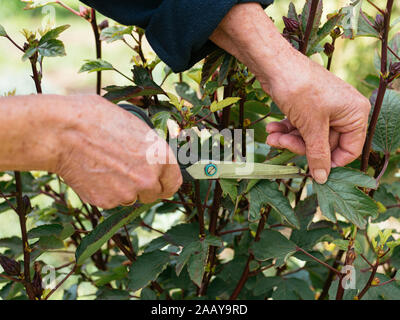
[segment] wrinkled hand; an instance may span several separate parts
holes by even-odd
[[[288,41],[284,39],[277,28],[258,3],[243,3],[233,7],[225,17],[209,39],[236,57],[247,66],[260,82],[264,90],[271,95],[274,101],[286,115],[288,119],[280,123],[269,123],[267,130],[270,134],[267,141],[270,145],[280,148],[286,148],[296,153],[307,155],[310,171],[315,180],[319,183],[325,183],[332,166],[344,166],[358,157],[361,153],[365,138],[370,107],[370,102],[355,89],[319,65],[307,58],[291,46]]]
[[[113,208],[119,205],[132,203],[137,199],[144,203],[151,203],[157,199],[170,197],[176,192],[182,182],[181,174],[172,151],[166,142],[157,136],[155,132],[142,121],[133,115],[97,96],[83,96],[79,108],[75,108],[71,117],[76,119],[73,124],[69,123],[62,154],[56,167],[56,171],[75,192],[80,196],[82,200],[105,209]],[[150,148],[157,151],[156,155],[147,152]],[[154,164],[149,163],[148,154],[152,155],[150,160]],[[160,162],[165,164],[158,164],[153,162]],[[166,165],[164,159],[168,160]]]
[[[285,70],[291,70],[285,72],[277,82],[270,84],[269,89],[274,100],[288,118],[280,122],[269,123],[267,127],[268,136],[267,143],[277,148],[284,148],[301,155],[306,155],[311,174],[318,183],[325,183],[329,174],[331,167],[344,166],[354,160],[361,154],[366,134],[369,112],[371,107],[369,101],[354,88],[337,77],[316,63],[297,53],[293,55],[295,61],[288,61],[286,66],[281,66]]]

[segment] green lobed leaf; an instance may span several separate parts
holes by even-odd
[[[210,246],[216,246],[218,247],[222,245],[222,241],[217,237],[212,236],[208,236],[203,239],[198,240],[189,244],[183,248],[177,260],[177,263],[175,269],[178,277],[182,271],[183,268],[187,263],[188,267],[188,271],[190,278],[193,282],[199,286],[201,286],[202,279],[205,271],[205,267],[207,263],[208,252]]]
[[[51,236],[55,235],[56,236],[60,235],[63,230],[64,229],[62,225],[58,224],[50,224],[46,225],[43,225],[35,228],[28,231],[28,239],[41,238],[39,237],[47,236]]]
[[[35,54],[38,52],[38,48],[33,46],[27,49],[22,57],[22,61],[25,61],[30,58]]]
[[[263,261],[271,259],[277,259],[276,265],[278,266],[283,264],[289,256],[296,252],[296,244],[289,240],[279,232],[272,230],[264,230],[261,234],[259,241],[252,244],[251,249],[254,255],[257,260]]]
[[[238,197],[238,192],[237,188],[238,184],[235,180],[221,179],[220,178],[219,182],[223,192],[223,196],[226,197],[228,194],[231,199],[232,199],[233,203],[236,203],[237,195]]]
[[[130,26],[111,26],[113,27],[109,27],[102,30],[100,36],[100,40],[105,41],[108,43],[110,43],[118,40],[122,40],[124,37],[124,35],[128,35],[132,33],[134,27]]]
[[[362,12],[363,13],[360,13],[358,25],[357,36],[363,36],[379,38],[379,33],[376,29],[371,26],[371,24],[374,25],[375,21],[375,20],[366,13]]]
[[[160,130],[163,134],[163,138],[166,139],[167,137],[167,133],[168,129],[167,125],[168,119],[172,118],[171,117],[171,113],[166,111],[162,111],[160,112],[159,112],[152,117],[152,122],[153,122],[156,129]]]
[[[198,235],[199,227],[197,223],[192,223],[190,224],[180,224],[171,228],[165,233],[162,236],[155,239],[150,242],[145,251],[146,252],[154,251],[155,250],[160,249],[169,244],[176,246],[182,246],[184,247],[197,240],[198,240]]]
[[[79,73],[87,72],[90,73],[94,72],[110,70],[114,70],[114,68],[111,63],[101,59],[96,59],[98,60],[84,60],[86,61],[79,71]]]
[[[68,29],[71,26],[69,25],[64,25],[60,26],[48,31],[47,33],[42,36],[39,42],[39,46],[50,40],[55,39],[57,39],[61,33]]]
[[[184,82],[180,82],[175,85],[175,89],[178,95],[185,100],[191,103],[194,107],[203,106],[203,102],[198,98],[197,94],[188,84]]]
[[[137,97],[146,96],[150,96],[164,93],[159,89],[151,87],[126,86],[108,86],[103,89],[108,92],[102,97],[114,103],[118,103],[122,101],[126,101],[133,98]]]
[[[362,0],[354,0],[349,6],[342,8],[342,12],[344,15],[344,17],[342,21],[342,25],[344,30],[344,35],[342,35],[346,38],[354,39],[356,36],[358,31],[360,19],[360,12],[362,5]]]
[[[82,265],[85,261],[88,258],[101,248],[103,244],[107,242],[122,227],[136,218],[142,213],[147,211],[155,205],[155,203],[143,205],[137,203],[132,207],[120,207],[116,212],[106,219],[87,235],[82,241],[76,250],[75,256],[77,265]]]
[[[394,90],[387,90],[384,98],[381,110],[376,127],[375,134],[373,140],[373,149],[377,151],[386,152],[390,153],[396,151],[400,144],[400,93]]]
[[[96,300],[129,300],[130,296],[128,291],[124,290],[116,289],[112,289],[104,287],[103,286],[96,294]]]
[[[44,57],[52,57],[65,56],[66,54],[65,48],[63,42],[59,40],[55,39],[51,39],[45,42],[41,43],[40,43],[37,49],[40,55]]]
[[[335,212],[341,214],[351,222],[357,225],[360,229],[364,229],[366,225],[365,216],[371,216],[376,217],[378,213],[378,209],[375,202],[363,192],[356,187],[361,187],[373,189],[377,189],[376,180],[359,171],[347,168],[333,168],[327,182],[323,186],[313,181],[313,187],[318,197],[319,205],[324,216],[333,222],[336,222]]]
[[[268,204],[276,210],[288,223],[297,228],[301,227],[300,226],[298,219],[295,214],[293,209],[290,204],[288,200],[279,189],[278,184],[275,182],[267,180],[262,180],[253,187],[251,189],[249,193],[249,200],[250,204],[248,221],[256,221],[260,219],[260,211],[262,207]]]
[[[148,285],[152,281],[156,280],[159,275],[166,267],[169,262],[170,256],[168,252],[157,250],[149,253],[145,253],[138,257],[131,267],[128,276],[128,286],[132,291],[136,291]]]
[[[317,243],[328,240],[332,240],[336,237],[340,237],[339,233],[332,230],[333,224],[326,221],[320,221],[313,224],[312,221],[317,210],[317,200],[316,195],[313,195],[300,202],[295,209],[296,216],[299,218],[301,225],[299,230],[293,230],[291,234],[290,239],[294,243],[305,250],[311,250]]]
[[[225,51],[221,49],[217,49],[206,57],[202,70],[201,81],[200,85],[203,87],[204,85],[208,80],[214,73],[221,64],[223,61],[225,53]]]
[[[147,88],[152,88],[162,91],[160,92],[164,92],[161,87],[156,84],[152,79],[150,75],[148,70],[141,66],[134,66],[132,70],[133,74],[133,80],[136,85],[144,88],[149,87]]]
[[[223,109],[224,108],[232,105],[239,101],[242,98],[236,97],[230,97],[228,98],[227,98],[217,102],[218,101],[213,101],[210,107],[210,111],[213,112],[215,112]]]
[[[308,55],[312,55],[314,52],[314,48],[331,33],[331,32],[340,22],[343,17],[342,13],[338,13],[330,18],[318,31],[315,37],[310,42],[308,50]]]
[[[261,278],[257,283],[254,290],[255,295],[266,294],[270,291],[274,290],[271,297],[275,300],[314,300],[314,293],[307,282],[301,279],[293,278],[287,278],[276,276],[274,277],[269,277]]]

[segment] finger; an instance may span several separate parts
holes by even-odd
[[[330,150],[333,151],[337,148],[339,144],[340,134],[339,132],[338,132],[331,128],[329,138]]]
[[[138,192],[138,199],[143,203],[151,203],[161,198],[162,191],[162,187],[160,182],[158,176],[154,175],[150,177],[144,177],[142,183],[140,183],[140,189]]]
[[[283,133],[281,133],[275,132],[277,133],[272,133],[268,135],[266,143],[271,146],[276,148],[280,149],[284,148],[279,144],[279,140]]]
[[[168,198],[174,195],[177,191],[181,185],[183,181],[180,169],[178,165],[174,165],[168,164],[169,165],[165,165],[162,174],[160,178],[160,183],[162,187],[161,199],[162,198]]]
[[[282,147],[282,148],[290,150],[290,151],[299,155],[305,155],[306,153],[306,149],[304,141],[301,136],[297,135],[289,134],[283,134],[279,139],[279,143]]]
[[[328,118],[319,120],[313,122],[311,126],[305,132],[301,132],[305,142],[306,146],[306,154],[310,171],[315,181],[320,184],[324,184],[327,180],[331,167],[331,154],[329,142],[329,122]]]
[[[271,133],[280,132],[284,133],[288,133],[288,129],[286,125],[280,122],[272,122],[268,124],[267,123],[266,131],[271,134]]]
[[[364,130],[361,128],[352,132],[346,133],[342,133],[339,139],[339,143],[337,147],[332,154],[332,166],[335,167],[340,166],[344,166],[358,158],[362,152],[365,136]]]
[[[268,133],[280,132],[284,133],[288,133],[296,128],[290,123],[291,122],[287,119],[285,119],[279,122],[272,122],[268,124],[266,129]]]

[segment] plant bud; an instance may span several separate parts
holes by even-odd
[[[3,255],[1,255],[0,258],[0,264],[4,270],[5,273],[11,276],[19,276],[21,272],[21,268],[19,263],[14,260],[7,257]]]
[[[98,26],[100,30],[101,30],[105,29],[109,27],[109,23],[107,19],[106,19],[102,21]]]
[[[29,197],[25,195],[22,200],[23,200],[23,211],[25,215],[29,214],[32,210],[31,202],[30,201]]]
[[[324,46],[324,53],[329,57],[331,57],[333,54],[335,49],[334,45],[333,45],[330,43],[326,43]]]
[[[331,36],[334,39],[338,39],[336,38],[340,37],[341,33],[341,31],[339,27],[336,27],[333,31],[332,29]]]
[[[89,8],[82,6],[80,6],[79,9],[80,16],[86,19],[90,19],[91,17],[91,12]]]
[[[375,22],[375,29],[379,32],[381,32],[384,28],[384,17],[382,15],[378,14],[376,17]]]
[[[346,261],[346,265],[352,265],[354,261],[356,258],[356,254],[354,250],[355,249],[350,249],[347,255]]]
[[[283,17],[283,22],[284,20],[285,27],[289,33],[297,33],[299,30],[300,26],[299,22],[293,19],[285,17]]]
[[[375,277],[371,283],[372,286],[376,286],[380,284],[380,279],[376,277]]]

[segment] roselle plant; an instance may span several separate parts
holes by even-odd
[[[300,13],[291,2],[287,16],[283,17],[285,38],[305,55],[326,54],[328,70],[334,61],[336,45],[339,41],[357,41],[358,37],[373,37],[380,45],[380,53],[375,56],[376,73],[368,76],[364,81],[373,91],[369,129],[362,156],[346,167],[333,169],[327,183],[323,185],[316,184],[307,173],[299,178],[271,180],[199,180],[184,183],[175,196],[149,205],[137,204],[106,211],[78,201],[71,201],[71,191],[61,178],[51,173],[8,172],[0,173],[0,212],[12,209],[19,217],[21,237],[0,239],[0,263],[2,267],[0,296],[4,299],[48,299],[54,292],[63,290],[63,299],[78,299],[78,286],[88,282],[97,288],[96,299],[319,299],[400,299],[400,287],[396,277],[400,262],[399,233],[392,225],[400,216],[400,95],[396,82],[400,74],[400,35],[391,32],[400,19],[393,17],[394,0],[386,0],[386,7],[380,7],[372,1],[355,0],[337,12],[324,12],[323,0],[307,0]],[[126,78],[126,86],[106,86],[104,97],[115,103],[129,102],[138,106],[152,119],[154,125],[164,137],[169,138],[174,123],[177,131],[196,127],[200,130],[253,129],[255,138],[255,161],[261,163],[295,165],[307,172],[306,157],[266,146],[266,122],[285,118],[245,66],[222,50],[216,50],[201,63],[183,74],[173,88],[166,88],[165,82],[172,73],[167,66],[164,70],[165,79],[159,84],[152,78],[156,68],[161,62],[159,58],[149,59],[143,49],[144,31],[136,27],[128,27],[104,21],[98,24],[95,10],[82,8],[78,11],[59,1],[24,1],[32,9],[51,3],[61,6],[90,23],[94,32],[96,59],[86,59],[79,72],[97,73],[96,92],[101,95],[102,72],[117,72]],[[42,93],[43,64],[52,57],[66,55],[64,44],[57,37],[70,26],[65,25],[38,31],[23,30],[26,42],[18,45],[7,33],[5,28],[0,25],[0,36],[19,49],[24,63],[30,63],[37,93]],[[102,59],[101,46],[116,41],[122,42],[132,50],[132,59],[125,70],[116,69],[111,62]],[[69,263],[51,268],[41,260],[43,256],[56,255],[72,251],[75,256]],[[167,231],[155,227],[155,221],[172,212],[179,218]],[[50,205],[32,206],[31,199],[43,195],[52,200]],[[157,236],[145,245],[138,237],[145,230]],[[372,6],[376,12],[375,18],[363,11],[365,6]],[[46,287],[46,281],[52,273],[57,278],[51,287]],[[33,222],[37,226],[28,230],[26,220]],[[377,228],[378,222],[387,222],[382,229]],[[221,146],[227,142],[219,138]]]

